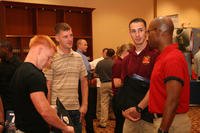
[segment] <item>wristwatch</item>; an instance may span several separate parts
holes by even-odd
[[[158,133],[168,133],[168,131],[163,131],[163,130],[159,128],[158,131]]]
[[[139,113],[141,113],[143,109],[141,108],[137,105],[136,106],[136,111]]]

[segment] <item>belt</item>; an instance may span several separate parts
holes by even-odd
[[[154,120],[155,119],[160,118],[164,115],[157,113],[153,113]]]
[[[139,75],[135,74],[134,74],[130,77],[133,79],[134,79],[148,83],[149,83],[149,80]]]

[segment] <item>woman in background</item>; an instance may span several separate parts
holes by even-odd
[[[131,50],[133,45],[131,44],[124,44],[118,47],[116,52],[116,56],[114,60],[114,64],[112,68],[112,85],[113,97],[113,109],[116,119],[116,123],[114,132],[117,133],[122,133],[123,129],[124,117],[123,118],[122,113],[121,111],[117,109],[115,104],[117,103],[114,102],[115,100],[115,95],[122,85],[121,77],[121,73],[122,65],[121,67],[122,61],[122,59],[128,55],[130,50]]]

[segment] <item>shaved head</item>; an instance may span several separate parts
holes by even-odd
[[[174,27],[172,20],[168,17],[158,17],[151,21],[151,22],[148,29],[149,37],[150,46],[151,48],[155,48],[161,50],[166,46],[172,43],[172,42]]]
[[[159,30],[161,31],[159,32],[166,32],[172,35],[174,30],[174,26],[172,20],[168,17],[157,17],[159,18],[155,18],[150,24],[149,28],[153,28]]]

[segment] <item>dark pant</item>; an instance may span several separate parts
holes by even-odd
[[[88,90],[89,88],[88,93],[88,109],[85,117],[86,125],[86,133],[94,133],[93,122],[94,117],[95,119],[96,113],[96,92],[97,94],[96,90],[97,91],[96,87],[89,87]],[[82,101],[81,89],[81,85],[79,81],[79,101],[80,105]]]
[[[113,96],[112,102],[113,106],[113,110],[116,118],[115,126],[114,133],[122,133],[123,129],[123,126],[125,119],[122,114],[121,110],[117,109],[115,104],[116,104],[115,100],[115,96]]]
[[[75,130],[75,133],[82,133],[82,125],[80,121],[80,114],[79,110],[68,110],[70,116],[72,120],[73,126]]]

